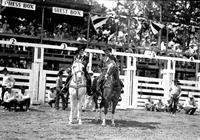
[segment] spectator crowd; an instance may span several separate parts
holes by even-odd
[[[25,110],[23,109],[24,105],[26,111],[29,111],[29,108],[31,103],[31,99],[29,94],[30,94],[26,89],[26,87],[22,86],[17,90],[18,89],[13,89],[15,86],[15,79],[11,76],[9,70],[8,72],[7,68],[5,68],[2,70],[3,74],[3,78],[1,87],[1,91],[0,106],[3,106],[4,111],[17,111],[18,106],[21,111]]]

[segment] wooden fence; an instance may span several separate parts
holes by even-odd
[[[142,54],[125,53],[119,52],[112,52],[117,56],[121,56],[126,58],[125,68],[125,74],[120,76],[125,85],[124,90],[124,94],[122,94],[122,101],[118,104],[118,108],[143,108],[145,103],[148,96],[151,96],[155,101],[161,98],[166,97],[170,84],[175,77],[176,68],[175,67],[177,61],[185,62],[190,63],[190,62],[195,63],[200,63],[200,60],[194,60],[179,58],[150,55],[150,56]],[[30,91],[32,100],[34,101],[38,101],[41,103],[45,103],[47,98],[46,93],[46,87],[49,86],[51,87],[55,85],[55,82],[57,71],[49,71],[43,70],[44,56],[44,49],[54,49],[63,50],[74,51],[78,48],[72,47],[63,48],[61,44],[61,46],[42,44],[30,43],[17,42],[9,41],[1,41],[0,39],[0,44],[9,45],[28,46],[34,48],[34,61],[31,69],[26,69],[8,68],[8,70],[12,72],[11,74],[16,80],[16,87],[23,85],[27,86]],[[138,58],[144,58],[158,60],[166,60],[168,66],[164,70],[162,74],[162,78],[158,78],[142,77],[136,76]],[[199,105],[200,110],[200,95],[199,91],[200,91],[199,81],[192,81],[180,80],[180,84],[183,90],[182,92],[183,94],[181,97],[181,103],[185,100],[187,96],[190,92],[194,94],[195,98]],[[93,62],[93,54],[100,54],[105,53],[101,50],[87,49],[86,50],[89,54],[89,70],[92,70]],[[0,83],[2,80],[2,74],[0,74]],[[98,72],[93,75],[98,76]],[[38,48],[41,48],[41,52],[40,52]],[[0,66],[0,70],[4,69]],[[62,80],[65,81],[65,78]],[[199,75],[200,78],[200,72]]]

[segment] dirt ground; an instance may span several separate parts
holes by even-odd
[[[87,111],[83,113],[83,125],[81,126],[76,124],[68,125],[69,110],[61,111],[63,110],[56,111],[47,106],[32,106],[30,112],[4,112],[2,108],[0,108],[0,140],[55,140],[53,139],[60,140],[99,140],[200,140],[200,112],[192,116],[182,113],[178,113],[175,117],[165,112],[147,112],[143,110],[117,110],[116,115],[116,126],[110,126],[111,122],[109,119],[107,122],[107,126],[101,126],[101,122],[94,119],[95,113],[91,111]]]

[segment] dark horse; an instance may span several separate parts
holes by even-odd
[[[92,89],[94,96],[94,100],[96,107],[97,110],[98,106],[98,101],[99,97],[101,98],[100,107],[100,108],[104,107],[104,113],[102,125],[106,125],[106,116],[108,112],[109,105],[111,105],[112,111],[112,125],[115,125],[114,118],[115,110],[118,103],[121,92],[121,85],[119,77],[119,72],[118,67],[114,66],[113,66],[108,73],[108,78],[103,80],[103,84],[102,84],[99,92],[97,89],[97,83],[98,77],[94,79]]]

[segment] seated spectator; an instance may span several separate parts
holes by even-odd
[[[176,52],[175,56],[178,57],[183,57],[182,52],[181,46],[177,46],[177,48],[175,52]]]
[[[82,42],[86,42],[88,40],[85,39],[85,35],[84,34],[80,34],[78,38],[77,37],[77,41]]]
[[[165,111],[166,109],[166,107],[162,100],[163,99],[159,99],[155,106],[156,111],[161,112]]]
[[[163,102],[165,107],[165,111],[168,112],[170,111],[170,106],[169,108],[170,102],[170,100],[166,98],[163,100],[161,101]]]
[[[161,51],[166,51],[166,46],[164,41],[162,41],[161,44]]]
[[[150,96],[147,98],[147,102],[145,103],[145,107],[147,111],[154,111],[155,107],[155,105],[151,97]]]
[[[56,97],[56,92],[55,88],[50,88],[48,86],[46,91],[48,95],[48,103],[52,109],[53,105],[54,103],[55,105]]]
[[[14,111],[16,111],[17,103],[16,97],[16,93],[13,91],[11,86],[7,86],[7,89],[5,93],[2,105],[7,109],[9,110],[7,111],[11,111],[11,107],[14,107]]]
[[[189,46],[189,49],[185,51],[186,55],[188,58],[193,56],[197,55],[197,49],[194,45],[190,45],[192,46]]]
[[[168,46],[169,48],[173,48],[173,47],[175,44],[174,40],[170,40],[172,41],[169,41]]]
[[[4,95],[6,91],[7,87],[13,88],[12,87],[14,86],[15,82],[14,78],[9,74],[10,72],[6,69],[8,68],[5,68],[2,70],[3,74],[2,89],[1,97],[2,101],[4,99]]]
[[[19,105],[21,112],[23,110],[23,106],[27,107],[25,108],[27,109],[25,109],[28,113],[30,105],[30,101],[31,101],[29,93],[26,91],[25,92],[25,87],[21,87],[21,92],[18,92],[17,96],[16,94],[17,104]]]
[[[196,103],[193,95],[191,94],[188,95],[188,99],[186,99],[185,103],[184,101],[183,109],[184,109],[186,114],[193,115],[197,108],[197,104]]]

